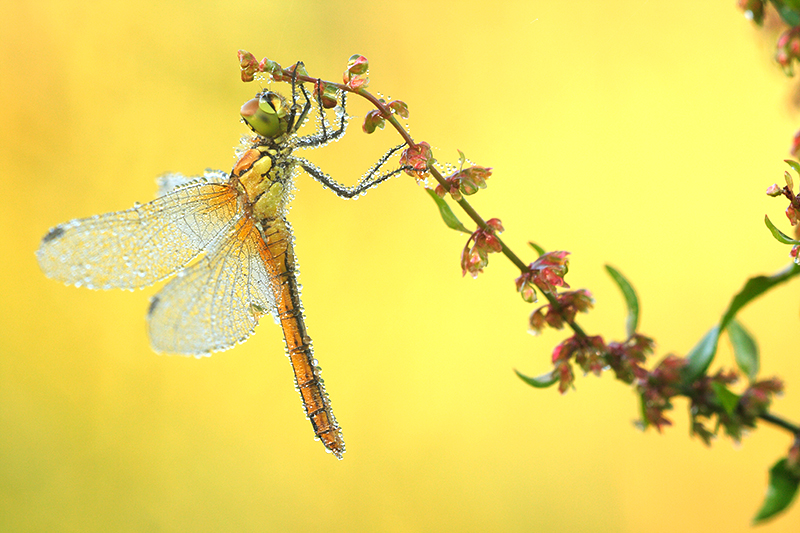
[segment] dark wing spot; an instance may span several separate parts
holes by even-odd
[[[157,296],[153,296],[151,299],[147,314],[148,317],[152,316],[153,313],[155,309],[160,301],[160,298]]]
[[[53,228],[43,237],[42,242],[44,244],[54,240],[61,237],[66,231],[60,226],[58,226]]]

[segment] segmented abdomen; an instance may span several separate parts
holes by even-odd
[[[292,245],[293,238],[290,224],[282,217],[275,220],[266,220],[261,222],[261,229],[266,245],[266,255],[264,259],[272,278],[279,319],[283,330],[287,353],[294,371],[296,386],[301,396],[306,414],[314,429],[315,434],[329,451],[341,460],[345,448],[340,429],[333,414],[328,396],[325,391],[324,384],[314,358],[311,338],[307,334],[297,278],[296,263]]]

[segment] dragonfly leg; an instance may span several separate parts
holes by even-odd
[[[302,111],[300,113],[299,117],[297,116],[299,105],[297,101],[296,78],[298,70],[305,65],[299,60],[294,67],[292,78],[292,99],[291,112],[288,120],[287,131],[293,132],[301,126],[305,120],[311,107],[311,101],[302,83],[298,84],[301,90],[305,100]]]
[[[355,186],[347,186],[338,182],[325,173],[318,167],[309,161],[303,158],[295,158],[300,167],[317,181],[329,188],[338,196],[344,198],[352,198],[364,193],[369,189],[406,170],[413,168],[409,166],[404,166],[382,174],[379,173],[382,166],[396,153],[406,145],[404,143],[389,150],[368,170]]]
[[[343,136],[346,130],[348,117],[346,111],[346,93],[341,90],[341,101],[336,110],[338,117],[338,128],[333,130],[329,130],[329,125],[319,93],[316,91],[316,106],[319,111],[319,122],[315,133],[303,136],[297,137],[294,142],[295,148],[312,148],[322,146]],[[307,92],[301,83],[300,88],[308,103],[310,101]]]

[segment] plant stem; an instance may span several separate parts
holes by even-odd
[[[297,80],[316,84],[320,82],[360,96],[366,99],[376,107],[384,118],[390,123],[401,136],[410,148],[417,148],[417,144],[406,130],[399,122],[396,117],[386,105],[364,88],[354,89],[344,84],[332,82],[297,74],[291,70],[283,69],[284,76],[289,77],[295,76]],[[484,230],[489,229],[488,225],[467,200],[463,198],[456,201],[463,210],[475,223],[478,227]],[[529,268],[499,237],[495,235],[501,246],[502,253],[523,273],[527,272]],[[439,184],[448,190],[448,185],[441,173],[434,167],[427,168]],[[572,320],[565,320],[578,337],[589,338],[579,325]],[[542,292],[550,304],[555,310],[560,308],[557,298],[550,293]]]
[[[800,427],[787,421],[784,419],[776,415],[767,412],[760,415],[759,414],[759,418],[763,420],[793,433],[795,437],[800,438]]]

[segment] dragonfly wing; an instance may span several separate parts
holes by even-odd
[[[235,221],[238,211],[237,190],[220,181],[220,172],[206,172],[207,179],[199,178],[187,185],[179,187],[149,203],[138,205],[129,210],[73,220],[55,227],[44,237],[36,254],[41,268],[48,277],[73,285],[99,289],[119,288],[130,289],[145,287],[167,277],[186,265],[226,232]]]
[[[274,310],[274,284],[265,266],[266,247],[259,231],[249,217],[241,216],[226,236],[196,262],[183,271],[152,298],[148,316],[149,333],[153,349],[157,352],[190,355],[203,355],[227,349],[251,336],[261,316]]]
[[[213,183],[225,183],[228,179],[228,174],[222,171],[207,169],[201,179],[196,176],[192,177],[188,177],[178,173],[167,173],[160,176],[155,180],[158,187],[156,196],[161,197],[166,195],[174,190],[201,180]]]

